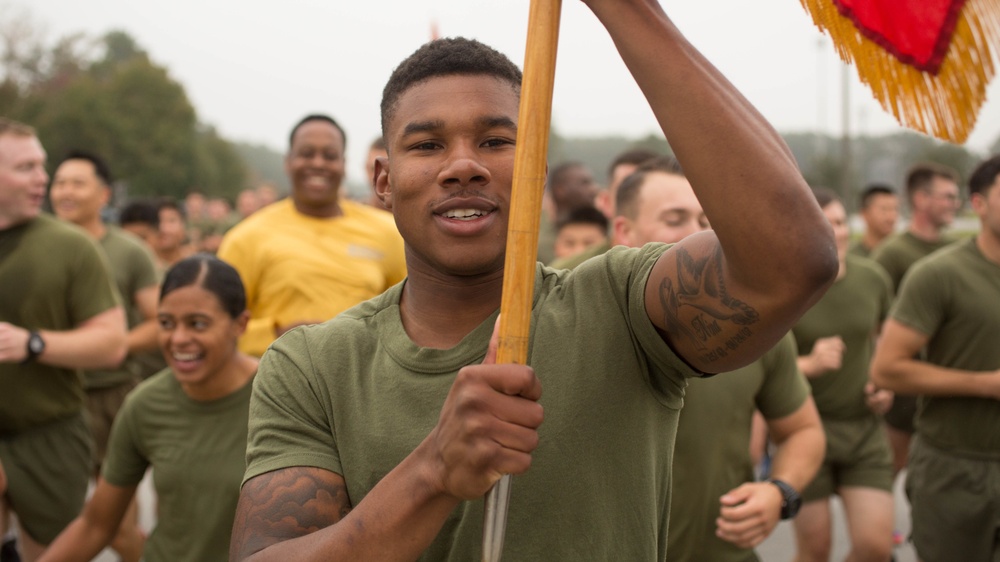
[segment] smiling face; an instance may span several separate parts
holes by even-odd
[[[502,270],[514,159],[518,105],[518,95],[509,83],[487,75],[451,75],[429,79],[412,86],[399,97],[385,135],[390,155],[388,163],[380,162],[377,189],[394,215],[399,230],[406,243],[408,269],[412,272],[422,270],[460,276],[486,274]]]
[[[5,229],[32,219],[39,215],[45,196],[48,175],[44,168],[46,157],[45,152],[37,138],[33,136],[6,133],[0,135],[0,229]]]
[[[159,326],[158,341],[162,352],[177,379],[190,395],[205,394],[204,390],[219,382],[217,376],[237,354],[237,340],[244,331],[248,317],[246,311],[235,319],[225,311],[216,295],[198,285],[188,285],[171,291],[160,300],[158,311]]]
[[[345,172],[344,139],[340,131],[331,123],[321,120],[312,120],[302,124],[295,133],[288,153],[285,159],[285,170],[292,185],[292,198],[298,212],[311,216],[325,218],[340,215],[339,200],[339,189]]]
[[[100,221],[100,212],[109,200],[110,191],[97,174],[93,163],[83,159],[71,159],[63,162],[55,172],[50,190],[50,197],[54,212],[60,219],[83,226]]]
[[[675,243],[690,235],[710,228],[708,219],[688,180],[683,176],[656,171],[652,171],[646,176],[640,188],[634,218],[620,216],[615,219],[616,242],[631,247],[640,247],[651,242]]]

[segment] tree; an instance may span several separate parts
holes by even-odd
[[[194,186],[209,195],[234,197],[246,184],[247,169],[232,145],[212,128],[200,123],[182,85],[171,78],[166,68],[154,63],[140,45],[124,31],[112,31],[95,40],[79,33],[63,37],[48,47],[43,35],[24,13],[0,21],[0,44],[3,50],[0,60],[0,106],[5,114],[34,126],[49,153],[52,167],[68,150],[84,148],[103,156],[130,196],[151,195],[181,197]]]

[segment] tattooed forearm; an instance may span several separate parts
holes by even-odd
[[[339,475],[320,469],[305,467],[294,467],[263,474],[250,480],[243,486],[234,524],[229,560],[242,560],[267,547],[286,540],[306,535],[338,522],[350,512],[351,506],[344,481]]]
[[[694,345],[703,361],[713,362],[726,357],[727,351],[734,351],[753,333],[748,326],[760,320],[757,311],[746,303],[729,295],[725,286],[722,267],[722,252],[720,246],[713,254],[696,259],[683,247],[676,249],[677,261],[677,275],[675,280],[663,278],[658,292],[663,311],[664,326],[673,337],[678,337]]]

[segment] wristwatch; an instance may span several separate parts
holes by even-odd
[[[787,483],[781,480],[775,479],[771,479],[767,481],[778,487],[782,494],[781,519],[786,520],[795,517],[801,507],[802,499],[799,493]]]
[[[27,342],[27,355],[22,363],[30,363],[45,351],[45,341],[37,331],[31,331],[29,334],[29,338]]]

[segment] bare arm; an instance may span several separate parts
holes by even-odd
[[[53,366],[74,369],[96,369],[117,367],[123,360],[126,354],[126,324],[123,308],[118,306],[100,313],[84,321],[76,328],[65,331],[53,331],[43,330],[39,332],[46,344],[43,353],[35,359],[41,363]],[[27,344],[30,332],[24,328],[0,322],[0,362],[22,362],[27,356]]]
[[[1000,370],[986,373],[961,370],[937,366],[914,358],[929,340],[928,336],[893,319],[889,319],[885,324],[877,345],[871,368],[871,380],[879,387],[902,393],[913,394],[978,397],[1000,399]]]
[[[813,399],[809,397],[796,411],[789,415],[775,420],[768,420],[768,427],[778,447],[772,470],[772,477],[783,481],[800,491],[811,481],[823,460],[825,452],[825,437]],[[780,518],[782,495],[774,484],[767,482],[751,482],[744,484],[729,492],[719,500],[722,505],[717,523],[717,534],[723,539],[743,548],[751,548],[758,545],[772,533]]]
[[[86,562],[96,557],[113,539],[136,490],[136,486],[121,487],[110,484],[101,478],[98,482],[93,495],[79,516],[71,522],[49,546],[38,562]]]
[[[788,148],[774,130],[735,88],[682,37],[655,0],[585,0],[609,31],[629,69],[639,84],[716,231],[687,238],[665,254],[651,272],[646,293],[647,312],[671,347],[695,367],[711,373],[732,370],[750,362],[773,345],[819,297],[837,273],[837,263],[831,229],[807,187]]]
[[[158,294],[158,287],[154,285],[138,290],[134,296],[134,303],[142,316],[143,321],[131,329],[127,335],[127,346],[129,354],[140,352],[158,350],[157,338],[158,326],[156,318]]]

